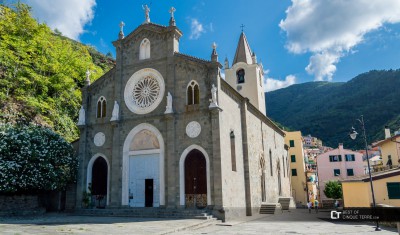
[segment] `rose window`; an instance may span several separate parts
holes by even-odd
[[[131,112],[138,114],[145,114],[149,113],[155,109],[161,102],[164,96],[165,89],[165,85],[164,80],[161,74],[156,70],[150,68],[146,68],[138,71],[131,76],[127,83],[125,87],[124,96],[125,103]]]
[[[149,76],[139,80],[134,86],[132,93],[133,103],[134,101],[135,105],[141,108],[146,108],[151,106],[156,100],[159,96],[160,90],[160,86],[156,79],[153,78]]]

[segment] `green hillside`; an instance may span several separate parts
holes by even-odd
[[[40,24],[30,16],[30,8],[23,4],[17,4],[11,7],[0,5],[0,122],[14,122],[18,120],[26,120],[50,127],[70,141],[78,138],[78,130],[75,124],[81,102],[81,93],[80,89],[84,83],[86,69],[91,71],[91,81],[95,80],[114,66],[114,60],[99,53],[93,48],[74,41],[54,32],[46,24]]]
[[[367,131],[368,143],[384,138],[384,126],[387,125],[393,130],[400,129],[400,70],[378,71],[374,70],[360,75],[345,83],[319,82],[313,82],[298,84],[282,89],[266,93],[266,97],[267,115],[283,125],[295,130],[301,130],[304,135],[310,134],[323,140],[323,143],[328,146],[337,147],[338,143],[344,143],[346,148],[362,148],[362,142],[361,138],[353,142],[348,136],[349,131],[352,125],[361,133],[360,127],[356,119],[363,114]]]

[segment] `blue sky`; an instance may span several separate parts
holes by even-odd
[[[241,30],[240,25],[245,24],[244,31],[251,47],[266,70],[266,81],[268,90],[277,89],[292,84],[320,80],[337,82],[346,81],[361,73],[374,69],[400,69],[400,0],[381,0],[377,1],[363,0],[338,0],[334,1],[324,0],[317,1],[309,0],[254,0],[250,1],[236,0],[211,1],[179,0],[156,1],[88,0],[23,0],[33,7],[34,17],[58,29],[65,35],[95,47],[101,52],[116,54],[111,42],[117,39],[120,20],[125,22],[124,33],[129,34],[145,20],[142,4],[149,4],[151,22],[168,26],[169,16],[168,10],[172,6],[176,7],[175,17],[177,25],[184,34],[180,42],[180,52],[210,60],[211,46],[215,41],[221,64],[226,57],[232,62]]]

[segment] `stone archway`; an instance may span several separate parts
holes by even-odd
[[[188,154],[185,160],[184,166],[185,174],[185,203],[186,207],[203,208],[207,206],[207,188],[206,165],[206,160],[203,154],[197,149],[192,149]]]
[[[185,179],[186,171],[185,166],[186,158],[190,155],[191,157],[192,153],[191,155],[192,150],[196,150],[193,154],[193,155],[197,155],[201,156],[202,154],[202,158],[205,159],[206,181],[205,187],[206,189],[206,205],[211,205],[211,201],[210,180],[210,162],[209,157],[207,153],[201,146],[193,144],[185,149],[181,155],[179,164],[180,178],[180,205],[185,207],[186,203],[186,199],[185,192],[189,192],[191,191],[186,191],[185,186]],[[203,170],[201,174],[204,175],[204,170]],[[190,160],[189,159],[188,164],[192,161]]]
[[[142,207],[147,206],[152,207],[156,207],[165,205],[165,187],[164,164],[164,142],[160,132],[153,126],[146,123],[141,123],[130,131],[124,142],[123,151],[122,193],[122,205],[128,205],[132,207]]]
[[[90,187],[91,193],[93,196],[92,200],[94,200],[96,205],[94,206],[103,207],[109,205],[110,197],[109,199],[110,165],[107,158],[103,154],[97,153],[90,160],[88,164],[87,177],[87,191]]]

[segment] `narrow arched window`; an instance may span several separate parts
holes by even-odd
[[[102,96],[98,99],[97,106],[97,118],[101,118],[106,116],[106,99]]]
[[[187,91],[187,105],[199,104],[200,98],[200,93],[199,86],[197,82],[193,80],[188,84]]]
[[[239,69],[239,71],[238,69],[236,73],[237,77],[237,83],[240,84],[245,82],[245,70],[243,69]]]
[[[270,164],[270,168],[271,176],[273,176],[273,172],[272,167],[273,169],[272,164],[272,154],[271,150],[269,150],[269,154]]]
[[[139,54],[139,59],[141,60],[150,58],[150,41],[146,38],[144,39],[143,39],[140,45]]]
[[[236,156],[235,151],[236,153],[235,146],[235,138],[234,131],[231,131],[230,133],[230,137],[231,153],[231,157],[232,171],[236,171]]]

